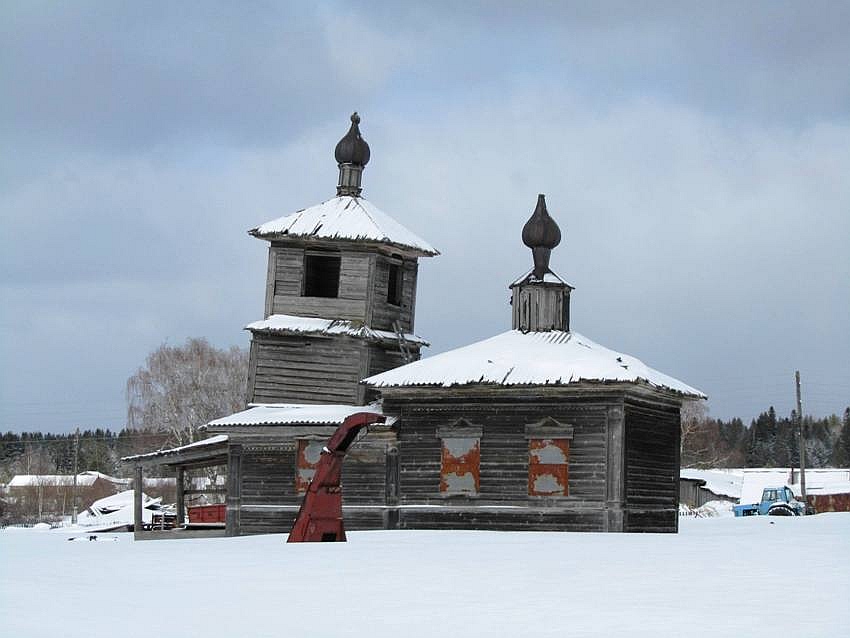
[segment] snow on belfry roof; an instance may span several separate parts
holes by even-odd
[[[334,320],[315,317],[304,317],[282,314],[274,314],[264,320],[253,322],[246,326],[246,330],[264,332],[278,332],[312,334],[345,335],[379,341],[397,341],[398,337],[394,332],[373,329],[367,326],[344,320]],[[430,344],[426,340],[412,333],[406,333],[403,338],[409,343],[426,346]]]
[[[410,249],[427,256],[439,255],[439,251],[369,202],[361,197],[339,196],[322,203],[265,223],[248,232],[257,238],[272,239],[280,236],[328,239],[363,240],[391,244]]]
[[[669,389],[692,397],[707,398],[701,391],[649,367],[636,358],[610,350],[575,332],[556,331],[523,333],[517,330],[512,330],[482,341],[417,361],[365,379],[365,383],[374,387],[421,386],[425,385],[444,386],[475,384],[522,385],[563,385],[582,381],[601,382],[646,382],[653,386]]]
[[[237,413],[209,422],[206,427],[215,428],[231,426],[295,425],[333,425],[341,423],[346,417],[359,412],[370,412],[382,414],[381,406],[377,404],[362,406],[342,404],[259,404]]]

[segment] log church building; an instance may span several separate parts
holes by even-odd
[[[366,410],[383,413],[388,419],[357,442],[345,462],[343,472],[344,515],[348,529],[411,528],[677,532],[680,430],[679,413],[683,399],[706,398],[700,391],[570,330],[570,301],[573,288],[549,268],[550,254],[562,237],[542,194],[522,231],[522,242],[531,249],[533,268],[510,284],[512,330],[466,346],[421,360],[420,350],[428,344],[414,329],[419,260],[440,254],[434,247],[362,197],[362,176],[371,154],[354,113],[349,130],[334,149],[339,172],[336,198],[252,228],[250,234],[269,243],[264,318],[247,325],[251,338],[246,410],[205,424],[209,438],[191,445],[128,458],[141,486],[144,470],[164,465],[176,471],[178,519],[182,521],[185,472],[205,466],[226,466],[226,535],[288,532],[326,440],[347,415]]]

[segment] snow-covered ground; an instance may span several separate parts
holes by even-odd
[[[544,636],[840,636],[848,636],[847,593],[850,589],[850,514],[838,513],[799,518],[769,517],[682,519],[679,535],[393,531],[349,533],[349,543],[287,544],[281,535],[224,539],[133,542],[131,534],[101,534],[117,542],[68,542],[69,532],[0,530],[0,635],[20,637],[135,637],[161,635],[248,638],[268,636],[307,637]]]

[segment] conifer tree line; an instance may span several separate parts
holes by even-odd
[[[37,475],[72,474],[74,469],[76,434],[48,434],[37,432],[11,433],[0,434],[0,483],[6,483],[16,474]],[[150,451],[168,446],[169,434],[160,431],[124,429],[116,433],[108,429],[96,428],[80,430],[77,464],[78,472],[95,471],[122,478],[126,473],[120,462],[121,457]]]
[[[739,417],[726,421],[707,417],[699,404],[690,404],[683,409],[681,467],[707,468],[722,467],[799,467],[799,426],[794,410],[788,417],[779,417],[772,405],[747,425]],[[803,421],[807,468],[850,467],[850,406],[840,416],[835,414],[822,418],[804,416]]]

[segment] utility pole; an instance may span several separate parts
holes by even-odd
[[[803,428],[803,420],[801,394],[800,372],[797,370],[795,374],[796,386],[797,417],[799,426],[799,445],[800,467],[800,479],[801,493],[804,504],[807,506],[806,483],[805,476],[805,440]]]
[[[72,518],[72,524],[77,524],[77,485],[78,463],[79,441],[79,428],[77,428],[75,435],[74,463],[73,476],[73,495]]]

